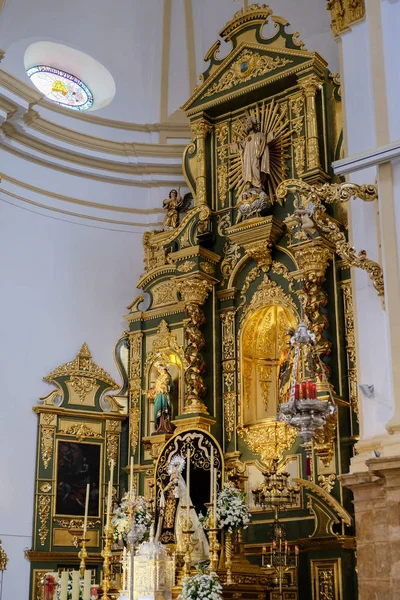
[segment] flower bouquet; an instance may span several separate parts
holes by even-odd
[[[219,576],[214,572],[208,573],[200,572],[194,576],[184,578],[183,581],[182,591],[177,600],[222,600],[222,587],[219,582]]]
[[[246,529],[250,520],[249,507],[245,499],[247,494],[243,493],[230,482],[226,482],[222,491],[218,494],[217,501],[217,515],[218,527],[223,530],[231,533],[240,529]]]
[[[122,498],[120,505],[114,509],[111,522],[113,527],[113,538],[116,542],[120,540],[126,545],[128,535],[130,531],[132,516],[133,515],[135,526],[136,541],[139,543],[145,540],[148,535],[152,522],[152,515],[149,509],[148,502],[141,496],[132,499],[131,495],[128,491]]]

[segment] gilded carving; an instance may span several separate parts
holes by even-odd
[[[282,277],[287,281],[288,281],[288,287],[290,292],[295,293],[295,290],[293,284],[295,278],[294,277],[289,270],[285,265],[277,261],[272,261],[271,270],[274,273]]]
[[[119,433],[117,434],[111,433],[107,433],[107,444],[106,448],[108,465],[110,465],[112,459],[114,462],[114,464],[117,464],[118,453],[119,439]]]
[[[152,289],[152,293],[153,299],[152,307],[154,307],[171,304],[177,302],[176,289],[173,281],[166,281],[157,285]]]
[[[316,455],[319,456],[325,466],[329,466],[334,455],[334,448],[336,437],[337,415],[336,413],[328,415],[324,428],[316,430],[315,436],[313,442],[313,447]]]
[[[318,482],[321,487],[328,493],[330,493],[333,488],[335,484],[336,479],[336,475],[333,473],[325,476],[323,475],[319,475],[318,478]]]
[[[254,294],[249,305],[244,308],[240,321],[242,325],[243,320],[262,307],[270,304],[273,305],[281,305],[288,309],[293,315],[297,315],[297,309],[296,305],[290,296],[287,295],[281,287],[271,280],[266,275]]]
[[[177,269],[179,272],[186,273],[192,270],[196,265],[195,261],[192,261],[188,260],[178,266]],[[183,247],[182,244],[181,242],[181,247]],[[182,243],[182,238],[181,241]]]
[[[347,29],[354,23],[364,18],[365,16],[365,0],[327,0],[327,8],[331,14],[331,25],[334,36],[338,36]]]
[[[51,460],[53,453],[54,434],[55,428],[46,426],[41,426],[41,456],[43,464],[45,469],[47,469]]]
[[[262,423],[252,426],[240,428],[238,431],[253,454],[259,455],[263,463],[267,465],[277,456],[281,456],[283,452],[291,448],[297,436],[297,430],[286,425],[285,423],[277,421],[274,419],[269,419],[267,423]]]
[[[92,358],[88,345],[84,343],[76,358],[72,361],[58,367],[43,379],[51,383],[55,378],[64,377],[69,377],[73,388],[77,391],[79,397],[84,399],[88,392],[88,388],[92,389],[92,382],[98,380],[107,383],[110,389],[119,389],[118,384],[112,379],[109,374],[93,362]],[[84,383],[81,379],[87,379],[89,383]]]
[[[86,438],[95,437],[102,437],[98,433],[84,423],[75,423],[69,427],[61,429],[59,433],[64,433],[68,435],[74,435],[80,442]]]
[[[235,423],[236,387],[235,358],[236,360],[235,332],[235,309],[221,312],[222,338],[222,372],[223,394],[224,423],[227,440],[231,441]]]
[[[238,311],[246,303],[247,295],[248,290],[252,282],[256,280],[261,274],[261,270],[259,266],[256,266],[249,271],[246,277],[241,290],[240,297],[240,302],[238,306]]]
[[[357,363],[356,358],[355,332],[354,327],[354,316],[353,299],[351,285],[351,280],[341,283],[341,286],[343,295],[344,309],[345,331],[348,376],[349,398],[350,403],[354,412],[358,416],[359,413],[358,398]]]
[[[221,208],[224,208],[225,206],[228,194],[228,164],[224,163],[217,166],[217,182],[218,196],[220,203]]]
[[[210,275],[214,275],[215,273],[215,269],[214,265],[213,265],[207,261],[203,261],[201,262],[200,263],[200,268],[206,273]]]
[[[217,156],[219,161],[223,162],[227,157],[227,147],[225,143],[228,136],[228,126],[226,122],[219,124],[215,127],[215,135],[217,142]]]
[[[208,97],[230,89],[240,83],[244,83],[253,78],[269,73],[292,63],[292,60],[282,57],[273,58],[267,55],[262,55],[256,52],[245,49],[232,64],[231,68],[223,74],[221,78],[217,81],[204,93],[204,97]]]
[[[38,500],[39,511],[38,509],[40,526],[38,531],[40,540],[41,546],[45,545],[48,535],[49,531],[48,524],[48,520],[50,511],[51,501],[51,495],[44,495],[40,494]]]
[[[129,334],[130,360],[130,379],[129,383],[130,403],[130,434],[131,451],[133,455],[136,450],[138,439],[139,425],[140,411],[139,407],[141,391],[141,374],[142,352],[142,342],[143,334],[139,332]]]
[[[260,384],[263,394],[263,398],[265,409],[266,410],[268,409],[270,389],[272,382],[271,378],[272,372],[272,367],[264,365],[258,365],[258,368]]]
[[[306,136],[307,158],[307,170],[314,170],[320,168],[319,149],[318,128],[316,108],[316,93],[322,86],[322,81],[314,75],[309,75],[309,76],[299,80],[299,86],[304,93],[306,105]]]
[[[223,395],[224,421],[225,429],[228,441],[231,440],[235,425],[235,412],[236,396],[236,392],[224,392]]]
[[[185,230],[180,237],[180,248],[182,249],[190,246],[190,228],[188,227],[187,226]]]
[[[87,396],[94,388],[96,384],[96,379],[94,378],[83,376],[81,377],[72,375],[70,378],[70,384],[71,386],[77,394],[79,398],[82,403],[84,402]]]
[[[305,169],[305,138],[302,136],[293,139],[294,159],[295,167],[297,175],[300,176],[304,173]]]
[[[44,600],[44,589],[43,582],[44,576],[48,573],[48,569],[44,569],[36,570],[35,568],[34,573],[33,585],[32,596],[32,600]]]
[[[237,243],[232,243],[228,238],[223,247],[223,254],[224,256],[220,266],[222,278],[224,283],[228,279],[240,258],[241,252]],[[226,237],[226,230],[232,225],[229,212],[223,215],[219,215],[217,228],[219,236]]]

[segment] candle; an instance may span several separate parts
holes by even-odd
[[[67,600],[68,590],[68,572],[64,570],[61,574],[61,583],[60,596],[60,600]]]
[[[213,509],[214,515],[213,513],[214,521],[214,525],[217,529],[217,469],[213,469],[214,472],[213,477],[214,490],[213,491]]]
[[[91,571],[87,568],[84,573],[84,581],[83,596],[83,600],[90,600],[91,592]]]
[[[87,537],[86,536],[87,527],[88,509],[89,502],[90,488],[90,484],[87,484],[86,489],[86,495],[85,508],[84,521],[83,534],[83,538]]]
[[[301,395],[303,400],[307,398],[307,383],[306,381],[302,381],[301,384]]]
[[[295,385],[295,400],[299,400],[299,385],[297,382]]]
[[[210,469],[210,504],[214,503],[213,502],[213,485],[214,465],[214,448],[215,447],[211,446]]]
[[[107,512],[106,527],[109,528],[110,522],[111,507],[112,497],[113,477],[114,465],[114,461],[115,460],[111,459],[110,470],[110,479],[108,483],[108,489],[107,508]]]
[[[187,454],[187,462],[186,489],[186,499],[187,521],[187,529],[191,528],[189,523],[190,517],[190,450],[188,447]]]
[[[72,597],[71,595],[72,600],[79,600],[80,584],[80,575],[79,571],[72,571]]]
[[[266,546],[263,546],[262,549],[262,554],[265,555],[266,553]]]
[[[298,556],[299,554],[299,548],[296,544],[295,546],[295,555]]]
[[[131,456],[130,465],[130,483],[129,481],[131,495],[132,499],[134,498],[133,481],[133,456]]]

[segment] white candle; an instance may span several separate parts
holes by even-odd
[[[107,512],[106,527],[109,528],[110,522],[111,507],[112,497],[113,477],[114,465],[114,461],[115,460],[111,459],[110,470],[110,479],[108,483],[108,489],[107,508]]]
[[[188,447],[187,454],[187,475],[186,479],[187,491],[186,503],[187,507],[187,527],[189,530],[190,510],[190,451]]]
[[[83,534],[83,538],[87,537],[86,536],[87,527],[88,509],[89,500],[90,490],[90,484],[87,484],[86,489],[86,495],[85,508],[84,521]]]
[[[215,447],[211,446],[211,450],[210,467],[210,504],[214,503],[213,502],[213,490],[214,486],[213,482],[214,468],[214,448]]]
[[[216,515],[217,507],[217,469],[214,469],[214,474],[213,478],[214,488],[213,508],[214,514],[214,526],[217,527],[217,519]]]
[[[79,600],[80,582],[80,575],[79,571],[72,571],[72,600]]]
[[[91,571],[87,568],[84,573],[84,583],[83,596],[83,600],[90,600],[91,590]]]
[[[61,574],[61,585],[60,596],[60,600],[67,600],[68,590],[68,572],[64,570]]]
[[[133,456],[131,456],[130,465],[130,490],[132,498],[134,497],[133,482]]]

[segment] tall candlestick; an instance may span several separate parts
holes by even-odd
[[[133,491],[133,460],[134,462],[133,456],[131,456],[130,465],[130,483],[129,481],[130,488],[130,492],[133,499],[134,492]]]
[[[187,493],[186,497],[187,517],[187,529],[190,529],[189,521],[190,519],[190,451],[188,447],[187,454],[187,474],[186,479]]]
[[[108,487],[107,508],[107,514],[106,525],[107,529],[109,528],[110,524],[111,506],[112,498],[113,476],[114,466],[114,461],[115,460],[111,459],[110,468],[110,479],[108,483]]]
[[[214,515],[213,513],[214,521],[214,527],[218,528],[217,527],[217,469],[213,469],[214,472],[213,477],[213,483],[214,487],[213,492],[213,509]]]
[[[84,521],[83,534],[83,538],[87,537],[86,536],[87,527],[88,511],[89,500],[90,490],[90,484],[88,483],[86,487],[86,493],[85,508]]]
[[[61,585],[60,596],[60,600],[67,600],[68,592],[68,572],[64,570],[61,574]]]
[[[210,467],[210,504],[214,503],[213,502],[213,494],[214,486],[213,482],[214,468],[214,448],[215,447],[211,446],[211,450]]]

